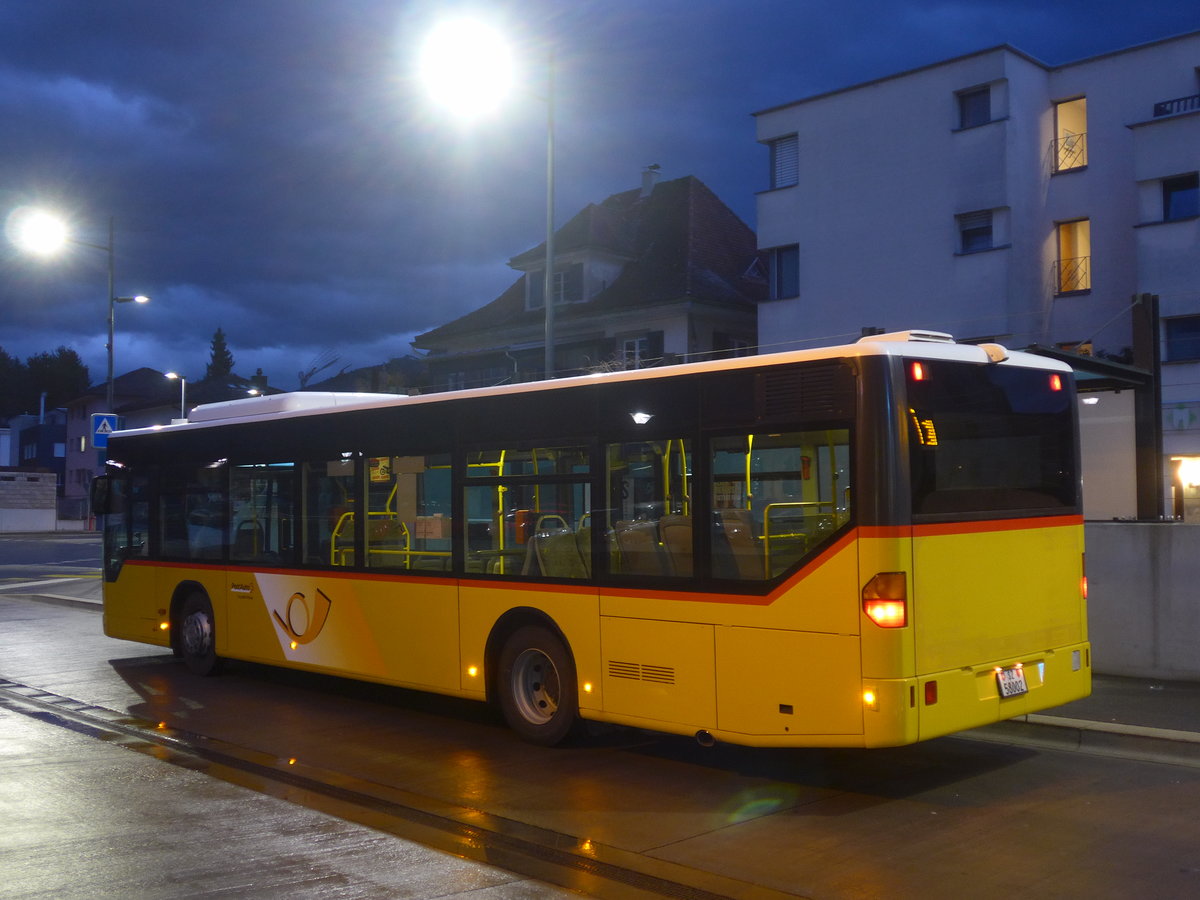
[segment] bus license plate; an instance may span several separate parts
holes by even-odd
[[[1008,698],[1028,693],[1028,688],[1023,668],[1015,667],[999,669],[997,675],[999,694],[1001,698]]]

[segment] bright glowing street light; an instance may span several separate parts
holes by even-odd
[[[43,256],[51,256],[57,254],[69,239],[67,228],[63,220],[42,210],[32,209],[18,210],[13,216],[13,240],[23,250],[34,255]]]
[[[20,208],[10,216],[8,229],[13,241],[19,248],[35,255],[46,257],[56,255],[67,243],[104,251],[107,257],[108,289],[106,412],[114,412],[114,365],[113,350],[115,323],[115,304],[134,302],[141,304],[150,301],[146,295],[116,297],[114,286],[114,226],[113,217],[108,218],[108,244],[92,243],[71,237],[69,228],[62,218],[43,210],[31,208]]]
[[[516,68],[508,42],[496,29],[480,21],[469,19],[453,19],[442,23],[431,32],[422,49],[419,64],[420,77],[431,97],[463,118],[494,111],[511,92],[515,80]],[[547,80],[545,98],[547,107],[546,220],[545,258],[543,298],[545,322],[544,379],[552,379],[555,372],[554,210],[555,200],[555,63],[552,52],[547,62]]]
[[[512,51],[506,39],[497,29],[479,20],[461,18],[443,21],[428,35],[420,51],[419,68],[421,81],[437,103],[465,118],[473,118],[493,112],[501,106],[512,90],[515,68]]]
[[[164,374],[167,379],[180,381],[180,419],[186,419],[186,377],[176,372],[168,372]]]

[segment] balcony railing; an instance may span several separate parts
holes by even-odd
[[[1200,110],[1200,94],[1193,95],[1155,103],[1153,110],[1153,117],[1159,117]]]
[[[1055,261],[1052,268],[1052,274],[1055,293],[1061,294],[1091,290],[1090,275],[1090,257],[1085,257],[1062,259]]]
[[[1087,133],[1082,133],[1064,135],[1052,141],[1050,150],[1054,173],[1081,168],[1087,166]]]

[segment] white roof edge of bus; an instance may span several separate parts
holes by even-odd
[[[948,333],[924,330],[907,330],[898,332],[893,332],[864,336],[859,339],[858,343],[887,342],[920,342],[955,343],[953,336]]]
[[[244,398],[201,405],[190,410],[188,422],[207,422],[250,417],[273,413],[320,410],[397,399],[395,394],[342,392],[292,392]]]
[[[414,395],[325,392],[294,392],[197,406],[186,423],[168,426],[159,425],[127,430],[128,434],[180,429],[203,428],[233,420],[258,416],[289,418],[326,411],[370,408],[444,401],[452,398],[485,397],[571,387],[602,381],[629,381],[690,374],[718,369],[735,369],[832,358],[881,355],[902,357],[913,356],[997,365],[993,352],[979,345],[956,343],[951,336],[939,332],[914,330],[869,336],[855,343],[650,368],[574,376],[548,381],[537,381]],[[1053,371],[1070,372],[1072,368],[1064,362],[1019,351],[1006,351],[1008,355],[1001,364],[1040,368]],[[272,409],[259,402],[272,400],[281,405]],[[224,415],[211,412],[225,409]]]

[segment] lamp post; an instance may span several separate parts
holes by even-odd
[[[115,288],[114,219],[110,216],[108,222],[108,244],[98,244],[71,237],[63,220],[47,212],[39,210],[21,210],[15,236],[16,243],[27,251],[42,256],[51,256],[58,252],[64,244],[68,243],[103,251],[107,259],[107,286],[108,290],[106,408],[106,412],[114,412],[114,356],[115,304],[128,302],[145,303],[150,299],[143,294],[130,297],[116,297]]]
[[[549,380],[555,377],[556,362],[555,357],[555,338],[554,249],[555,153],[555,65],[552,51],[548,61],[547,80],[547,155],[546,178],[546,237],[545,241],[544,328],[545,349],[544,354],[544,379]]]
[[[421,78],[430,94],[440,103],[461,114],[476,115],[497,106],[511,86],[513,64],[507,43],[499,33],[481,22],[464,19],[444,22],[429,35],[422,50],[420,66]],[[547,57],[546,94],[544,98],[547,105],[546,132],[546,219],[545,266],[543,288],[545,354],[544,359],[544,378],[553,379],[556,369],[554,248],[555,218],[555,58],[552,50]]]
[[[166,378],[172,380],[179,380],[180,384],[180,419],[186,419],[186,377],[175,372],[169,372],[164,374]]]

